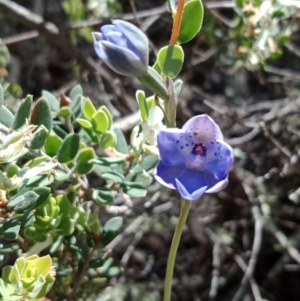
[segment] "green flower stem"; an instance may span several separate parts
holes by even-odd
[[[191,206],[191,202],[186,200],[183,198],[181,198],[181,211],[179,219],[174,233],[168,259],[167,268],[164,286],[164,301],[171,301],[171,295],[172,281],[175,261],[179,244],[181,237],[182,232],[188,216]]]

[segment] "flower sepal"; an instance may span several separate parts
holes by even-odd
[[[161,98],[166,101],[168,101],[169,97],[169,93],[167,88],[161,77],[152,67],[148,66],[148,69],[146,74],[137,78],[143,83],[148,89]]]

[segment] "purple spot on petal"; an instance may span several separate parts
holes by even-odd
[[[199,143],[200,144],[196,144],[193,149],[192,152],[195,155],[205,156],[206,154],[207,149],[205,148],[207,147],[203,146],[203,144]]]
[[[179,140],[177,140],[176,143],[179,143]]]

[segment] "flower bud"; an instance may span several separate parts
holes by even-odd
[[[133,77],[140,77],[147,73],[149,50],[149,41],[145,34],[139,29],[130,23],[122,20],[114,20],[112,25],[104,25],[101,29],[101,33],[97,32],[93,32],[95,50],[97,54],[104,62],[104,63],[114,71],[122,75]]]

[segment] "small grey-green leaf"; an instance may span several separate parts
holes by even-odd
[[[74,159],[76,156],[79,149],[80,143],[80,138],[78,134],[72,133],[66,137],[60,146],[60,147],[57,154],[57,158],[60,163],[65,163],[70,161]]]
[[[148,171],[154,168],[158,162],[159,161],[159,157],[157,155],[153,154],[154,155],[150,155],[144,158],[142,164],[141,164],[143,169],[147,171]]]
[[[13,122],[14,116],[10,110],[3,106],[1,107],[0,108],[0,123],[1,123],[5,126],[10,128]]]
[[[113,198],[111,190],[107,188],[104,187],[93,191],[93,198],[96,203],[100,205],[109,205],[113,203]]]
[[[129,150],[129,148],[124,135],[122,131],[120,129],[116,128],[114,128],[114,131],[116,135],[117,139],[117,141],[115,147],[117,151],[122,153],[124,154],[128,154]]]
[[[33,99],[32,95],[27,95],[27,96],[21,103],[14,117],[13,123],[12,125],[12,129],[16,130],[20,128],[24,125],[25,125],[27,119],[28,120],[29,119],[31,111],[32,99]]]
[[[121,217],[114,217],[112,218],[106,222],[103,228],[104,231],[108,231],[117,232],[122,228],[123,224],[123,218]]]
[[[142,185],[134,183],[135,182],[124,182],[123,184],[122,182],[123,191],[127,194],[133,197],[142,197],[146,196],[147,192],[147,191]]]
[[[110,147],[114,147],[116,144],[116,135],[114,131],[110,131],[110,130],[102,134],[100,141],[100,145],[102,149],[105,149]]]
[[[78,96],[82,96],[83,95],[83,91],[81,86],[79,85],[75,85],[77,86],[73,87],[69,94],[69,97],[72,101],[72,103],[76,100]]]
[[[80,85],[76,85],[71,91],[69,95],[69,97],[72,101],[71,105],[70,106],[71,109],[73,114],[78,118],[81,113],[81,106],[82,96],[83,92],[81,87]]]
[[[47,187],[36,187],[32,190],[39,195],[37,196],[39,196],[35,204],[32,209],[34,209],[41,205],[47,200],[50,195],[51,189]]]
[[[43,89],[42,94],[47,100],[50,106],[52,111],[56,113],[58,113],[60,108],[60,104],[59,101],[56,96],[51,93],[51,92],[44,90]]]
[[[46,98],[42,97],[35,103],[31,116],[31,120],[32,124],[39,125],[44,125],[45,128],[50,132],[52,128],[52,122],[51,109],[49,104]]]
[[[20,224],[17,220],[8,220],[10,221],[6,221],[3,225],[3,235],[5,239],[9,240],[13,240],[17,238],[20,230],[21,225]]]
[[[106,180],[110,180],[117,183],[122,183],[124,181],[124,177],[121,173],[114,171],[109,171],[107,172],[106,172],[102,174],[101,175],[102,178]]]
[[[47,139],[49,132],[45,127],[44,125],[41,125],[36,132],[30,143],[30,148],[35,149],[41,149],[44,145]]]
[[[18,197],[9,202],[8,207],[18,213],[22,213],[26,211],[32,210],[36,202],[39,197],[39,195],[33,191],[29,191],[27,192],[21,196]]]

